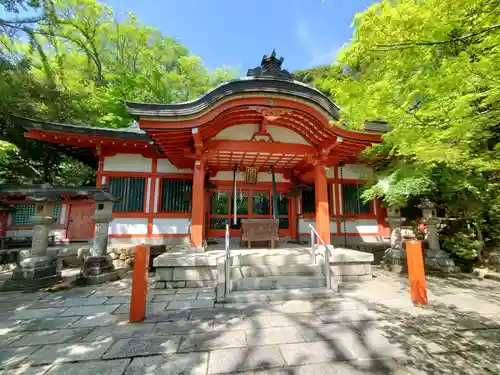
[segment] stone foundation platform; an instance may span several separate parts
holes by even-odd
[[[202,287],[214,287],[217,283],[217,260],[225,257],[225,251],[216,249],[200,253],[190,253],[182,252],[162,254],[154,259],[153,265],[156,269],[155,276],[156,283],[155,287],[160,289],[167,288],[172,289]],[[241,249],[231,250],[232,265],[238,265],[247,267],[270,268],[286,264],[291,266],[299,264],[310,264],[310,248],[302,247],[289,248],[269,249]],[[330,266],[332,278],[338,282],[352,282],[367,281],[372,279],[372,263],[374,259],[374,254],[342,248],[335,248],[330,254]]]

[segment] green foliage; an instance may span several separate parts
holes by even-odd
[[[118,128],[130,125],[132,119],[125,110],[124,101],[164,102],[178,102],[193,99],[233,76],[227,68],[217,69],[212,75],[207,71],[199,57],[193,55],[176,40],[162,35],[159,30],[142,24],[133,14],[117,15],[105,4],[96,0],[53,0],[44,2],[43,14],[32,24],[12,24],[16,34],[6,33],[0,36],[0,139],[16,145],[21,151],[0,160],[0,182],[15,180],[19,182],[29,181],[54,183],[67,175],[65,165],[73,165],[76,170],[81,170],[81,182],[89,179],[83,166],[73,163],[51,145],[44,145],[24,139],[22,130],[15,127],[9,119],[11,114],[69,123]],[[26,6],[38,6],[37,2],[21,1],[5,1],[1,4],[19,10]],[[25,163],[33,168],[15,163]],[[67,181],[70,185],[74,178]]]
[[[435,201],[448,217],[454,218],[453,233],[446,233],[446,248],[463,258],[481,257],[482,248],[492,244],[500,233],[500,176],[498,172],[500,165],[500,48],[500,3],[496,0],[404,0],[398,1],[382,0],[356,16],[354,22],[355,31],[351,42],[341,53],[338,60],[330,66],[329,72],[312,70],[299,75],[329,95],[342,107],[343,124],[358,130],[366,120],[386,120],[393,129],[384,136],[383,144],[366,151],[363,156],[378,172],[362,195],[366,199],[381,198],[386,205],[404,205],[425,196]]]
[[[339,60],[349,78],[337,82],[331,88],[333,95],[342,105],[344,118],[353,126],[358,126],[366,120],[384,119],[390,123],[393,130],[384,139],[392,146],[394,155],[406,158],[418,158],[419,162],[431,167],[441,163],[457,169],[470,168],[481,171],[497,170],[500,165],[498,157],[498,115],[500,108],[500,52],[497,47],[500,42],[500,8],[497,1],[481,0],[433,0],[425,1],[405,0],[396,2],[385,0],[372,6],[362,13],[357,15],[354,21],[355,29],[353,43],[342,51]]]
[[[345,76],[341,68],[337,65],[330,66],[326,65],[304,70],[300,70],[293,72],[294,79],[298,81],[315,87],[328,97],[334,94],[331,88],[337,82],[345,78]]]
[[[380,171],[364,191],[362,197],[366,202],[375,199],[380,199],[384,202],[386,206],[397,206],[404,207],[411,198],[424,195],[431,194],[436,186],[433,178],[432,171],[420,165],[408,165],[402,162],[397,162],[385,170]]]
[[[444,234],[440,236],[443,242],[443,248],[456,256],[460,259],[467,260],[474,260],[482,250],[483,246],[482,242],[478,240],[475,231],[468,228],[462,228],[449,234]]]

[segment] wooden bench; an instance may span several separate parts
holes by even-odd
[[[275,248],[275,242],[279,240],[279,221],[276,219],[241,219],[241,240],[246,241],[249,249],[251,248],[251,241],[270,241],[271,248]]]

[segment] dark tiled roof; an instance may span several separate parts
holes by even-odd
[[[91,136],[97,136],[113,138],[117,138],[131,140],[140,140],[149,141],[150,139],[145,132],[137,128],[103,128],[79,125],[72,125],[20,117],[12,117],[13,122],[21,126],[26,130],[36,129],[50,131],[84,135]]]
[[[270,93],[294,96],[310,101],[319,106],[329,114],[334,119],[338,120],[340,108],[326,96],[318,90],[312,87],[297,81],[287,80],[272,78],[259,78],[247,77],[226,83],[217,87],[206,94],[194,100],[186,102],[174,104],[144,103],[130,102],[125,102],[128,108],[130,113],[136,116],[189,116],[204,110],[222,99],[234,95],[244,93]]]
[[[390,127],[387,122],[379,121],[369,121],[364,123],[364,131],[374,133],[386,133],[390,131]]]
[[[100,189],[93,187],[51,187],[47,188],[42,185],[22,185],[4,184],[0,184],[0,194],[21,195],[31,195],[49,192],[53,194],[62,195],[86,195],[93,192],[100,191]]]
[[[35,130],[39,130],[78,135],[96,137],[102,137],[120,139],[124,141],[138,141],[151,142],[150,138],[143,130],[136,128],[120,128],[116,129],[110,128],[102,128],[79,125],[72,125],[27,118],[11,116],[13,122],[21,127],[26,131]],[[81,147],[61,144],[51,144],[51,147],[92,167],[97,168],[97,157],[94,155],[93,150],[85,146]]]

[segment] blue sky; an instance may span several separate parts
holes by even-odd
[[[192,53],[201,57],[210,70],[224,65],[240,68],[241,73],[258,65],[263,54],[270,54],[274,47],[278,55],[285,58],[284,67],[291,71],[308,68],[333,62],[340,47],[349,40],[352,34],[351,22],[356,12],[361,12],[375,1],[365,0],[222,0],[105,0],[117,13],[132,12],[147,25],[158,28],[166,35],[174,37],[184,44]]]

